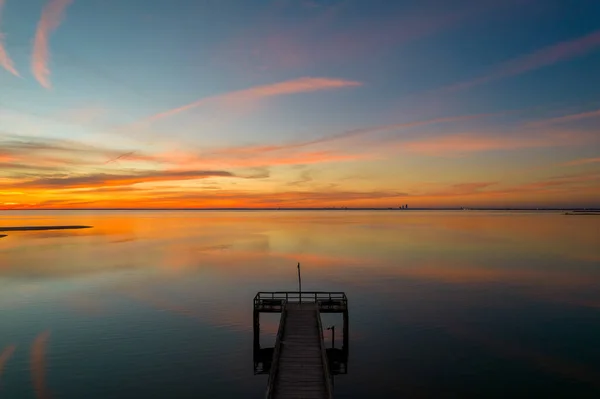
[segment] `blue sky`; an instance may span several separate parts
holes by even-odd
[[[600,2],[588,0],[566,1],[506,0],[467,1],[251,0],[193,1],[3,0],[0,9],[0,141],[0,207],[55,207],[116,206],[135,203],[144,206],[268,206],[279,199],[281,206],[389,206],[409,202],[424,206],[598,206],[600,171],[600,95]],[[119,198],[106,194],[118,190]]]

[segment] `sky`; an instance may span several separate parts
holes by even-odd
[[[63,0],[0,0],[0,209],[61,208],[402,207],[599,207],[600,201],[600,2],[596,0],[420,0]]]

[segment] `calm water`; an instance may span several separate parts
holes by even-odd
[[[0,241],[0,397],[6,399],[49,398],[262,398],[267,376],[254,376],[252,342],[252,298],[258,290],[296,290],[296,261],[302,262],[304,290],[345,290],[350,301],[350,355],[347,374],[335,377],[335,398],[396,397],[508,397],[526,393],[532,397],[600,397],[600,217],[567,216],[557,213],[457,212],[277,212],[0,212],[0,226],[75,224],[94,225],[91,230],[11,233]],[[278,322],[275,316],[262,319],[263,346],[272,345]],[[327,317],[323,323],[341,325],[338,319]]]

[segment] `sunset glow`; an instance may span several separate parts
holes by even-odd
[[[592,207],[600,205],[600,92],[595,88],[600,87],[600,3],[584,1],[580,7],[550,5],[542,1],[361,1],[327,0],[176,2],[129,1],[119,6],[80,0],[0,1],[0,209],[75,208],[231,208],[400,207]]]

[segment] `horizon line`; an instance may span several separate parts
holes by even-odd
[[[409,211],[419,210],[423,211],[430,210],[544,210],[551,211],[596,210],[600,211],[600,207],[540,207],[532,206],[530,207],[417,207],[411,208],[389,207],[275,207],[253,208],[245,207],[201,208],[195,207],[173,208],[164,207],[150,208],[51,208],[8,208],[0,209],[0,211],[275,211],[279,210],[284,211],[314,211],[318,210],[339,211],[382,210]]]

